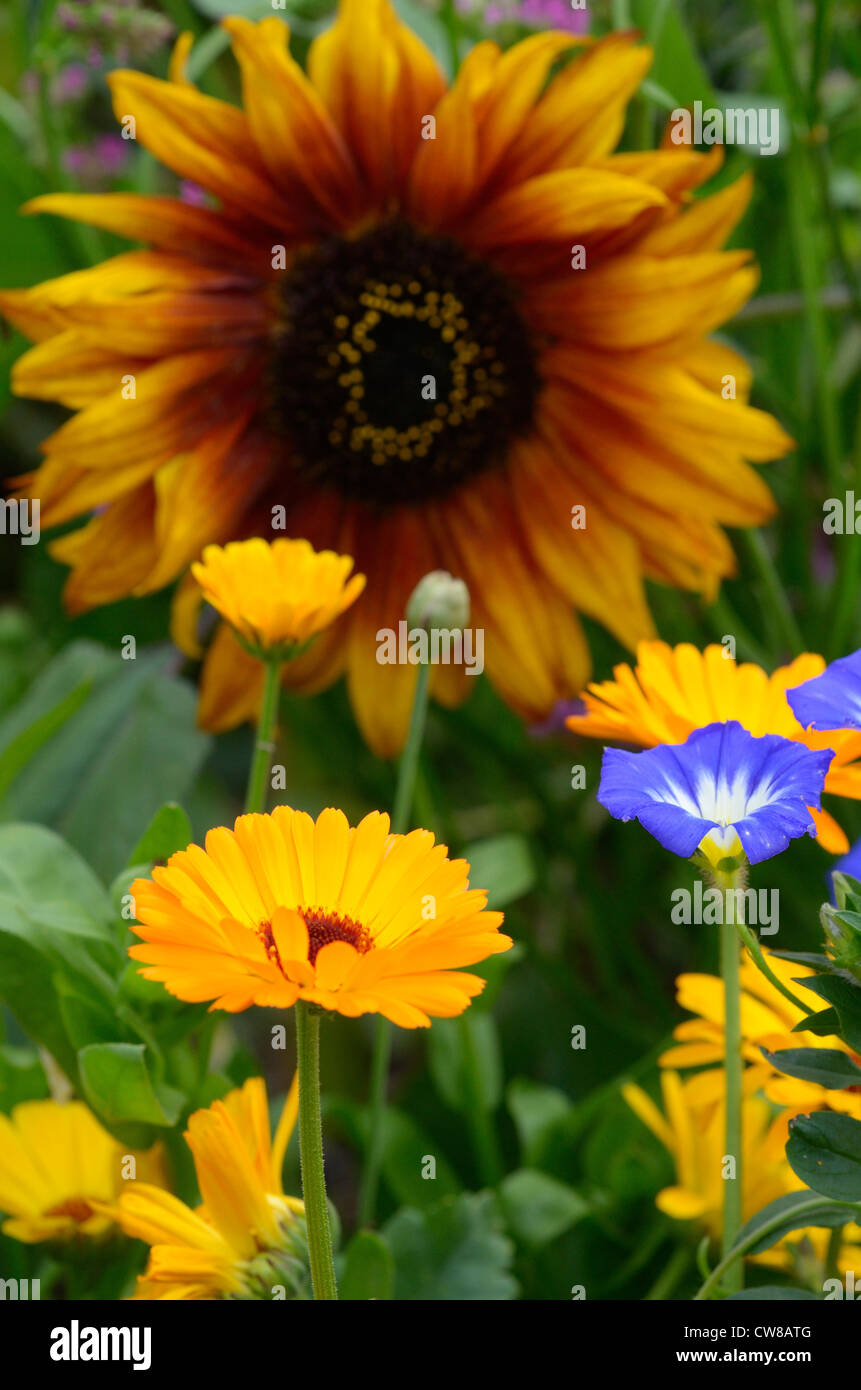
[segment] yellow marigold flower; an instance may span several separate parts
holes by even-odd
[[[307,814],[281,805],[272,814],[239,816],[232,831],[222,826],[207,833],[204,850],[194,844],[131,885],[139,924],[132,928],[146,943],[131,947],[129,955],[146,964],[142,976],[162,982],[171,993],[186,1001],[213,1000],[212,1007],[235,1012],[256,1004],[285,1009],[301,999],[350,1017],[378,1012],[402,1027],[428,1026],[431,1016],[448,1017],[460,1014],[484,987],[483,978],[457,969],[509,948],[512,940],[498,931],[504,915],[486,910],[487,892],[469,888],[467,861],[449,859],[430,831],[418,829],[406,835],[389,834],[389,815],[371,812],[353,829],[341,811],[328,808],[315,821]]]
[[[824,1048],[854,1054],[840,1036],[822,1036],[809,1032],[793,1032],[794,1026],[805,1016],[761,973],[745,953],[740,969],[742,1054],[746,1060],[745,1087],[752,1092],[762,1089],[769,1100],[785,1108],[779,1118],[779,1132],[785,1144],[788,1123],[795,1115],[828,1108],[861,1120],[861,1088],[833,1089],[785,1075],[766,1062],[760,1049],[771,1051],[802,1048]],[[702,1100],[715,1099],[723,1089],[724,1031],[724,992],[722,979],[713,975],[688,973],[677,977],[677,999],[681,1007],[695,1015],[673,1030],[677,1045],[665,1051],[659,1059],[660,1066],[673,1068],[708,1067],[690,1080],[692,1093]],[[780,981],[803,999],[805,991],[792,982],[815,973],[808,967],[765,952],[769,966]],[[810,1013],[817,1008],[817,997],[810,993]]]
[[[202,562],[195,562],[190,569],[205,598],[225,619],[254,655],[275,649],[287,654],[294,648],[301,647],[327,627],[357,599],[366,584],[364,575],[351,575],[353,559],[330,551],[316,552],[307,540],[279,539],[270,544],[258,538],[221,546],[211,545],[204,549]]]
[[[22,1102],[7,1116],[0,1113],[0,1210],[8,1215],[2,1226],[3,1233],[27,1244],[79,1236],[92,1238],[103,1235],[112,1225],[111,1219],[100,1212],[99,1204],[115,1200],[120,1192],[136,1185],[141,1174],[155,1184],[165,1181],[160,1145],[142,1154],[128,1149],[106,1131],[85,1104],[76,1100],[62,1103],[47,1099]],[[129,1173],[128,1158],[134,1159],[134,1183]]]
[[[239,1089],[191,1115],[185,1137],[191,1149],[203,1205],[195,1210],[170,1194],[142,1184],[124,1194],[111,1213],[126,1233],[147,1242],[152,1248],[146,1271],[138,1281],[135,1299],[198,1300],[252,1296],[258,1283],[270,1298],[272,1285],[282,1283],[303,1264],[304,1242],[303,1202],[283,1194],[282,1171],[284,1156],[297,1115],[298,1093],[294,1079],[273,1141],[270,1136],[266,1089],[262,1078],[251,1078]]]
[[[395,627],[420,576],[444,568],[467,582],[491,680],[514,709],[535,720],[589,679],[589,650],[578,612],[600,621],[628,646],[654,632],[643,581],[647,578],[710,594],[735,563],[723,526],[759,525],[775,511],[771,493],[750,466],[784,455],[792,441],[770,416],[749,406],[750,370],[738,353],[708,337],[748,300],[758,280],[746,250],[722,250],[751,197],[747,175],[710,197],[695,196],[723,159],[684,147],[614,154],[630,101],[653,57],[631,32],[589,40],[544,31],[503,52],[491,41],[474,46],[449,87],[431,54],[385,0],[341,0],[335,24],[311,42],[306,74],[291,55],[282,18],[225,20],[242,76],[244,110],[203,95],[183,80],[181,54],[171,83],[129,70],[109,74],[115,112],[158,161],[205,188],[215,205],[195,208],[169,196],[49,194],[27,210],[76,218],[145,244],[102,265],[0,297],[0,309],[37,344],[15,367],[17,392],[62,403],[78,413],[45,442],[46,461],[24,488],[41,499],[43,526],[92,517],[53,549],[73,570],[65,596],[72,611],[158,589],[182,575],[210,541],[272,533],[273,507],[284,507],[288,533],[352,554],[368,579],[368,596],[288,674],[304,688],[325,686],[346,670],[358,721],[376,750],[392,754],[405,738],[417,669],[377,663],[375,633]],[[210,668],[206,708],[223,726],[255,713],[224,649]],[[471,688],[466,670],[440,666],[432,672],[436,696],[453,705]]]
[[[623,663],[613,669],[614,680],[591,683],[581,695],[587,712],[569,716],[565,723],[578,734],[648,747],[684,742],[692,730],[719,721],[736,720],[755,737],[774,733],[816,750],[831,748],[835,754],[825,779],[825,792],[861,800],[861,733],[846,730],[821,733],[801,728],[786,699],[786,691],[820,674],[825,668],[824,658],[807,652],[769,675],[755,663],[737,663],[720,644],[708,645],[702,652],[687,642],[672,648],[662,641],[639,642],[635,668]],[[843,853],[850,847],[845,833],[829,813],[809,808],[817,827],[817,839],[828,852]]]
[[[673,1158],[677,1183],[658,1192],[655,1204],[672,1219],[699,1221],[713,1238],[721,1235],[725,1186],[723,1171],[725,1141],[724,1088],[718,1089],[715,1098],[704,1100],[691,1080],[683,1081],[676,1071],[666,1070],[661,1075],[663,1113],[640,1087],[630,1083],[622,1087],[623,1098]],[[773,1128],[771,1107],[763,1098],[747,1093],[742,1101],[742,1214],[745,1221],[774,1199],[805,1187],[785,1160],[783,1140]],[[781,1245],[755,1258],[763,1263],[784,1265],[789,1257],[785,1245],[797,1244],[805,1236],[819,1255],[825,1252],[828,1233],[813,1227],[791,1233]],[[855,1244],[842,1247],[839,1263],[841,1269],[856,1268],[861,1251]],[[852,1240],[861,1239],[861,1232],[853,1226],[846,1229]]]

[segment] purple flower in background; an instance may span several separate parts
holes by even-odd
[[[94,150],[106,173],[109,177],[113,177],[122,172],[127,163],[129,154],[129,145],[118,134],[108,133],[99,136],[95,141]]]
[[[99,135],[90,145],[71,146],[64,153],[63,160],[65,168],[85,189],[100,189],[124,172],[129,156],[129,145],[118,134],[111,133]]]
[[[55,20],[62,29],[72,32],[81,28],[83,23],[81,15],[76,12],[71,4],[66,3],[58,6],[55,15]]]
[[[573,715],[581,715],[586,713],[586,706],[580,698],[576,697],[570,699],[557,700],[548,716],[542,721],[530,725],[528,730],[529,736],[538,738],[566,732],[567,727],[566,722],[567,718]]]
[[[821,675],[787,691],[787,700],[795,716],[803,727],[822,731],[842,729],[861,730],[861,649],[831,663]]]
[[[192,207],[213,207],[213,200],[211,195],[199,185],[189,180],[182,180],[179,187],[179,194],[182,202]]]
[[[562,30],[575,34],[585,34],[589,29],[589,16],[584,0],[572,5],[570,0],[495,0],[484,7],[484,19],[490,26],[512,21],[527,25]],[[458,0],[458,7],[461,11],[474,13],[478,7],[469,0]]]
[[[696,729],[682,745],[661,745],[638,753],[605,749],[598,799],[616,819],[637,819],[666,849],[687,858],[699,847],[712,862],[744,852],[751,865],[782,852],[793,838],[817,832],[808,807],[818,809],[825,776],[833,756],[832,750],[813,751],[778,735],[752,736],[735,720]]]
[[[585,5],[572,6],[568,0],[520,0],[519,16],[523,22],[568,31],[575,34],[587,33],[589,24],[589,16]]]
[[[86,66],[78,61],[64,66],[57,75],[52,85],[52,95],[57,102],[67,102],[79,100],[88,90],[90,82],[90,75]]]

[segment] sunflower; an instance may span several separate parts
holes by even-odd
[[[131,886],[139,924],[133,928],[146,944],[130,947],[130,956],[144,963],[143,977],[162,982],[169,992],[186,1001],[213,1001],[211,1007],[236,1012],[255,1004],[287,1009],[300,999],[350,1017],[378,1012],[402,1027],[428,1026],[431,1016],[458,1016],[484,987],[483,978],[456,969],[510,948],[512,941],[498,931],[503,914],[485,910],[487,893],[469,888],[467,861],[450,859],[428,830],[392,835],[387,814],[371,813],[352,829],[341,811],[328,808],[315,821],[305,813],[281,805],[272,814],[239,816],[232,831],[224,826],[207,833],[204,850],[194,844]]]
[[[76,1100],[62,1103],[49,1099],[22,1102],[7,1116],[0,1113],[0,1210],[8,1215],[2,1226],[3,1233],[25,1243],[81,1237],[92,1238],[106,1234],[113,1222],[100,1211],[99,1204],[114,1200],[141,1175],[154,1184],[165,1181],[161,1149],[158,1145],[145,1153],[135,1153],[108,1134],[85,1104]]]
[[[556,31],[534,35],[505,52],[489,41],[473,47],[449,88],[430,53],[384,0],[342,0],[335,24],[311,44],[307,75],[291,57],[281,18],[225,20],[242,76],[244,110],[198,93],[174,63],[172,82],[122,70],[109,77],[117,117],[160,162],[206,189],[212,206],[190,206],[167,196],[54,194],[31,201],[27,210],[74,218],[148,244],[96,267],[0,297],[0,310],[38,344],[15,367],[14,389],[78,411],[44,444],[45,463],[22,487],[41,500],[43,526],[90,514],[87,524],[54,544],[54,554],[72,567],[65,598],[71,611],[158,589],[184,574],[207,543],[284,532],[351,555],[369,580],[365,599],[288,671],[288,682],[319,690],[345,671],[358,722],[374,749],[390,755],[404,742],[417,669],[376,662],[376,632],[396,628],[415,583],[428,571],[444,568],[468,582],[476,625],[486,630],[486,672],[505,700],[532,720],[586,684],[590,653],[577,611],[601,622],[629,647],[652,633],[645,578],[711,595],[735,562],[722,525],[755,526],[774,514],[771,494],[749,465],[782,456],[792,443],[772,418],[747,404],[751,376],[743,358],[706,336],[735,314],[758,280],[746,251],[722,251],[752,192],[747,176],[706,200],[693,193],[718,167],[722,153],[676,148],[614,155],[628,104],[652,58],[629,32],[594,42]],[[249,715],[225,652],[208,667],[204,704],[222,726]],[[435,697],[455,705],[471,686],[460,667],[433,670]]]
[[[784,1142],[791,1117],[829,1108],[861,1120],[861,1090],[830,1088],[781,1073],[763,1055],[762,1048],[769,1052],[800,1048],[824,1048],[855,1056],[840,1036],[793,1031],[805,1015],[763,975],[745,953],[740,969],[742,1054],[746,1062],[745,1086],[752,1091],[762,1090],[770,1101],[785,1108],[779,1119]],[[659,1057],[660,1066],[678,1069],[697,1067],[706,1068],[690,1079],[693,1091],[700,1099],[715,1099],[723,1088],[722,1066],[724,1058],[724,991],[722,981],[714,975],[689,973],[680,975],[676,982],[678,1004],[695,1016],[679,1024],[673,1033],[677,1043]],[[764,952],[769,968],[787,988],[815,973],[810,967]]]
[[[769,675],[754,663],[737,663],[721,645],[713,644],[701,651],[686,642],[675,647],[656,640],[638,643],[636,667],[621,663],[613,669],[614,680],[590,684],[581,696],[586,712],[567,717],[566,725],[578,734],[648,747],[683,742],[693,730],[721,721],[735,720],[757,738],[771,734],[795,741],[814,751],[830,749],[835,753],[825,777],[824,792],[861,800],[861,733],[850,729],[822,732],[802,729],[787,700],[786,691],[820,674],[825,668],[824,659],[807,652]],[[820,845],[831,853],[844,853],[850,846],[845,833],[828,811],[809,807]]]
[[[185,1137],[192,1154],[203,1206],[194,1210],[172,1195],[142,1184],[122,1197],[109,1212],[127,1234],[146,1241],[152,1248],[146,1271],[137,1282],[135,1300],[208,1300],[226,1297],[272,1297],[273,1285],[304,1283],[304,1208],[301,1200],[284,1195],[281,1173],[287,1145],[296,1120],[298,1097],[295,1081],[285,1103],[276,1133],[271,1140],[265,1083],[257,1076],[218,1102],[191,1115]]]

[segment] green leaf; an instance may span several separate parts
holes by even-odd
[[[794,982],[819,995],[836,1009],[840,1023],[840,1036],[854,1052],[861,1052],[861,987],[841,976],[831,975],[817,975],[800,979]]]
[[[142,818],[153,815],[162,804],[183,795],[192,783],[209,748],[210,740],[196,726],[196,697],[189,684],[157,675],[142,684],[109,742],[90,766],[87,780],[59,821],[70,842],[87,851],[89,861],[108,878],[128,861],[129,846],[135,844]]]
[[[506,1096],[508,1108],[517,1128],[524,1164],[534,1163],[542,1151],[545,1138],[555,1126],[566,1118],[572,1111],[571,1102],[562,1091],[533,1082],[524,1078],[516,1078],[509,1084]]]
[[[88,1046],[80,1050],[78,1057],[82,1088],[89,1103],[109,1127],[134,1122],[169,1128],[176,1123],[184,1103],[183,1094],[171,1087],[153,1082],[147,1066],[146,1049],[142,1044],[116,1043],[102,1043]]]
[[[211,742],[196,726],[194,692],[187,683],[163,673],[164,651],[144,654],[129,662],[89,642],[70,647],[49,665],[13,713],[0,722],[0,754],[10,756],[10,744],[51,710],[55,725],[12,779],[0,808],[0,819],[33,820],[54,826],[106,878],[112,877],[127,861],[131,849],[140,840],[141,828],[167,802],[181,800],[191,786]],[[90,692],[75,711],[60,721],[55,710],[88,680]]]
[[[175,852],[186,848],[193,841],[193,831],[186,812],[175,802],[168,802],[158,810],[127,861],[127,867],[165,861]]]
[[[425,1208],[444,1195],[457,1193],[461,1186],[454,1170],[440,1150],[439,1144],[429,1136],[406,1114],[389,1107],[383,1123],[383,1150],[382,1175],[388,1187],[398,1203]],[[423,1171],[428,1169],[428,1159],[434,1160],[434,1177],[423,1177]]]
[[[761,1046],[760,1051],[769,1063],[784,1074],[806,1081],[810,1081],[830,1089],[839,1089],[861,1085],[861,1070],[847,1053],[834,1049],[817,1048],[785,1049],[772,1052]]]
[[[38,1053],[32,1048],[14,1046],[10,1044],[0,1044],[0,1110],[8,1114],[14,1106],[26,1100],[48,1098],[50,1091],[46,1075]]]
[[[111,905],[105,888],[84,860],[54,832],[40,825],[14,824],[0,827],[0,894],[12,899],[25,908],[37,903],[48,908],[57,903],[73,902],[92,924],[93,934],[110,938]]]
[[[790,1122],[790,1136],[786,1148],[786,1156],[794,1172],[813,1190],[835,1200],[861,1202],[861,1122],[839,1113],[820,1112],[809,1116],[800,1116]]]
[[[431,52],[442,70],[449,79],[453,76],[452,57],[448,38],[443,24],[437,14],[419,0],[393,0],[393,5],[399,16],[418,36]]]
[[[756,1213],[741,1229],[735,1242],[735,1248],[740,1247],[760,1230],[779,1218],[779,1224],[762,1236],[746,1253],[756,1255],[772,1247],[793,1231],[810,1227],[835,1228],[858,1219],[858,1212],[853,1207],[829,1200],[821,1200],[812,1205],[816,1195],[806,1190],[789,1193],[776,1199]]]
[[[116,667],[116,658],[96,643],[89,641],[71,643],[42,670],[13,709],[0,720],[0,770],[4,770],[16,744],[27,737],[28,732],[53,719],[56,723],[52,733],[57,733],[65,721],[58,712],[70,717],[76,706]],[[4,777],[1,787],[5,795],[8,779]],[[42,739],[32,749],[33,755],[41,745]],[[15,776],[22,769],[16,767]]]
[[[378,1233],[370,1231],[359,1231],[347,1247],[343,1272],[339,1280],[339,1299],[350,1301],[387,1300],[391,1298],[394,1281],[394,1261],[388,1246]]]
[[[439,1094],[451,1108],[463,1112],[479,1102],[486,1111],[494,1110],[502,1098],[502,1063],[498,1031],[492,1015],[470,1011],[459,1018],[436,1020],[428,1038],[428,1065]]]
[[[649,74],[649,80],[673,95],[674,105],[678,107],[693,107],[695,101],[700,100],[705,107],[719,105],[706,69],[699,57],[693,42],[689,35],[677,1],[673,0],[664,17],[654,62]],[[648,30],[655,0],[634,0],[632,7],[633,19],[637,27]]]
[[[833,965],[828,956],[820,953],[804,952],[792,952],[775,950],[770,953],[782,959],[811,966],[818,970],[833,970]]]
[[[27,938],[26,930],[19,932],[4,931],[0,904],[0,995],[8,1005],[21,1028],[34,1041],[46,1048],[73,1081],[77,1075],[76,1054],[67,1037],[61,1013],[59,994],[55,982],[54,970],[48,957]]]
[[[0,759],[0,799],[4,795],[14,779],[46,741],[53,736],[77,710],[88,696],[92,688],[92,681],[85,680],[71,690],[59,701],[8,742]]]
[[[523,1244],[534,1247],[540,1247],[555,1239],[589,1213],[589,1204],[572,1188],[552,1177],[536,1170],[523,1168],[509,1174],[502,1183],[499,1192],[501,1207],[511,1233]]]
[[[444,1200],[426,1213],[404,1207],[385,1225],[383,1234],[395,1260],[394,1299],[410,1301],[504,1301],[517,1297],[517,1284],[510,1272],[513,1250],[511,1242],[503,1235],[495,1201],[491,1193],[467,1194]]]
[[[818,1036],[835,1036],[839,1034],[840,1026],[839,1016],[836,1010],[831,1007],[808,1015],[793,1026],[791,1031],[798,1032],[812,1032]]]
[[[832,885],[835,901],[838,908],[861,913],[861,882],[852,876],[836,870],[832,875]]]
[[[41,826],[14,825],[0,827],[0,997],[5,999],[24,1031],[51,1052],[73,1081],[77,1076],[76,1051],[67,1034],[62,998],[76,997],[82,1001],[81,1008],[109,1020],[115,997],[114,977],[122,958],[113,938],[108,895],[83,860],[53,832]]]
[[[534,885],[536,875],[529,844],[524,836],[516,834],[504,834],[474,842],[465,848],[464,855],[470,865],[470,887],[485,889],[488,894],[488,905],[493,909],[499,909],[525,895]]]

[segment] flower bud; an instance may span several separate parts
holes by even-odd
[[[457,631],[467,626],[470,616],[470,597],[468,588],[464,581],[443,570],[435,570],[425,575],[414,588],[406,607],[406,618],[410,627],[428,630],[435,628]]]
[[[856,913],[837,910],[830,904],[823,904],[820,913],[820,919],[826,938],[826,950],[838,968],[845,970],[857,979],[861,981],[861,916]]]

